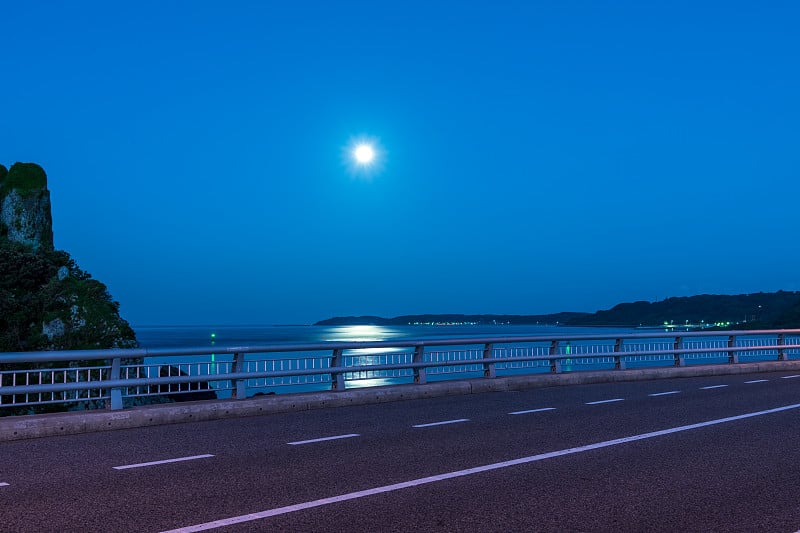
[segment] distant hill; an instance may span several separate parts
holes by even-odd
[[[392,318],[384,318],[375,316],[337,317],[318,322],[314,325],[398,325],[431,324],[505,324],[514,325],[555,324],[571,326],[608,326],[631,327],[687,324],[697,327],[734,327],[742,329],[800,328],[800,292],[779,291],[774,293],[759,293],[735,295],[701,295],[686,297],[674,297],[656,302],[639,301],[619,304],[610,309],[593,313],[567,312],[543,315],[493,315],[435,314],[405,315]]]
[[[518,325],[547,324],[563,324],[588,314],[589,313],[566,312],[543,315],[504,315],[486,314],[476,315],[454,314],[436,314],[406,315],[390,318],[386,318],[374,316],[360,316],[336,317],[320,321],[314,324],[323,326],[344,325],[405,325],[446,324],[495,324]]]
[[[734,295],[701,295],[686,297],[675,297],[656,302],[645,302],[621,303],[610,309],[583,316],[570,321],[570,325],[643,326],[661,325],[665,323],[680,324],[714,324],[729,323],[738,327],[785,327],[800,326],[797,320],[800,316],[800,292],[791,292],[779,291],[775,293],[761,293]],[[791,318],[794,312],[795,318]]]

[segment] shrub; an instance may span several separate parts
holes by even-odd
[[[16,162],[7,172],[4,179],[0,180],[0,196],[3,196],[9,189],[15,189],[22,194],[29,192],[46,189],[47,185],[47,179],[46,174],[43,168],[37,164],[33,163],[22,163]],[[1,176],[3,171],[0,171]]]

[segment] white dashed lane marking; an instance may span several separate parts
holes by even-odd
[[[341,435],[326,437],[305,440],[290,442],[286,444],[293,445],[299,445],[308,444],[327,441],[343,439],[356,437],[361,436],[358,434],[345,434]]]
[[[597,405],[601,404],[617,402],[624,401],[624,398],[615,398],[617,399],[612,399],[596,401],[592,402],[587,402],[586,405]]]
[[[787,379],[800,378],[800,375],[791,375],[787,376],[782,376],[782,379]]]
[[[9,484],[4,482],[0,482],[0,487],[10,486],[9,485]]]
[[[671,391],[670,391],[658,393],[652,393],[647,396],[654,397],[677,394],[681,392],[681,391],[675,390]]]
[[[510,415],[517,415],[533,413],[555,410],[557,408],[550,407],[545,408],[532,409],[528,410],[518,411],[507,413]]]
[[[120,470],[152,466],[170,463],[186,461],[198,459],[214,457],[214,455],[208,454],[201,455],[191,456],[171,459],[148,462],[128,465],[118,466],[113,467],[113,469]]]
[[[476,475],[488,472],[594,450],[622,445],[629,443],[697,429],[796,409],[800,408],[800,404],[793,404],[772,409],[676,427],[564,449],[509,460],[410,480],[389,485],[379,486],[355,492],[346,493],[311,501],[307,501],[281,507],[177,528],[163,533],[194,533],[234,525],[338,503],[411,488],[456,478]],[[262,530],[269,529],[269,525],[265,525]]]
[[[744,382],[745,384],[749,384],[758,383],[768,382],[770,380],[764,379],[760,379],[758,380],[753,380]]]
[[[450,420],[430,423],[414,425],[411,427],[418,428],[422,428],[434,426],[444,425],[465,422],[469,421],[469,419],[457,419],[453,420]]]
[[[713,385],[715,386],[711,386],[701,387],[701,390],[707,390],[721,388],[728,387],[728,385]]]

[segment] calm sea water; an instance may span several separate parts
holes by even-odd
[[[566,335],[632,333],[638,330],[623,328],[571,327],[539,325],[527,326],[497,325],[448,325],[436,326],[410,325],[406,326],[187,326],[142,326],[134,328],[141,347],[147,348],[197,347],[217,346],[240,346],[274,344],[315,343],[331,341],[349,342],[395,340],[495,336]]]
[[[223,348],[227,346],[255,346],[293,344],[317,344],[327,342],[352,342],[499,337],[600,335],[611,338],[601,341],[574,340],[563,344],[558,348],[561,355],[575,355],[562,359],[564,372],[614,368],[613,357],[609,358],[609,349],[614,349],[614,335],[644,332],[634,328],[604,328],[590,327],[485,325],[404,326],[363,326],[155,326],[134,328],[142,348]],[[179,365],[182,371],[192,374],[215,374],[230,371],[233,354],[223,353],[174,357],[145,357],[145,365]],[[270,352],[266,362],[263,354],[247,354],[246,361],[259,371],[292,370],[306,368],[307,361],[324,356],[320,353],[302,355],[279,350]],[[408,348],[382,348],[346,350],[346,366],[397,364],[408,360]],[[308,383],[290,379],[279,383],[275,380],[252,385],[249,393],[294,392],[329,389],[329,382]],[[366,378],[355,372],[347,376],[348,387],[371,386],[408,382],[409,376],[385,371],[367,371]],[[467,368],[466,358],[464,369],[429,367],[428,381],[482,376],[481,368]],[[672,365],[672,355],[664,357],[630,357],[625,360],[628,368]],[[721,335],[685,341],[684,347],[701,349],[727,346],[727,335]],[[513,363],[497,370],[504,375],[550,371],[549,365],[529,365]],[[635,350],[663,350],[671,347],[672,339],[640,338],[635,341]],[[729,355],[721,350],[686,359],[686,364],[726,363]],[[537,352],[525,352],[520,355],[546,354],[549,345],[545,343],[521,343],[518,348],[509,347],[508,357],[515,350],[538,345]],[[775,359],[774,350],[761,352],[747,352],[750,360]],[[210,382],[222,398],[231,394],[220,388],[228,382]],[[452,354],[458,359],[465,346],[461,345]],[[440,355],[434,350],[428,354],[437,362]],[[664,334],[663,330],[653,330],[653,335]]]
[[[610,335],[635,332],[635,329],[549,326],[473,325],[412,326],[360,326],[154,326],[134,328],[142,348],[184,348],[297,344],[315,344],[333,341],[342,342],[354,342],[489,337],[512,337],[557,335],[569,336],[587,334]],[[192,373],[209,374],[229,369],[232,355],[222,353],[215,356],[145,357],[145,364],[166,365],[182,365],[181,370]],[[352,364],[383,364],[400,362],[391,359],[391,354],[405,351],[397,348],[355,349]],[[249,388],[249,394],[297,392],[330,389],[330,383],[294,383],[278,386],[257,386]],[[348,387],[376,386],[409,381],[388,377],[348,380]],[[230,390],[220,390],[219,385],[228,382],[211,382],[211,387],[217,389],[218,398],[230,397]],[[272,352],[269,357],[280,359],[297,357],[294,353]],[[477,377],[481,372],[464,372],[459,377]],[[428,380],[448,379],[448,375],[431,375]],[[259,358],[259,354],[250,354],[245,358],[253,362]]]

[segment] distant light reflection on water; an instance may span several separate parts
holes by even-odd
[[[532,325],[525,326],[507,325],[448,325],[444,326],[420,325],[377,326],[371,325],[344,326],[138,326],[134,328],[141,347],[146,348],[211,347],[211,334],[215,334],[213,346],[233,346],[273,345],[294,343],[349,342],[412,339],[455,338],[482,336],[527,336],[632,333],[638,330],[626,328],[599,328]]]
[[[372,325],[350,325],[348,326],[335,326],[330,328],[330,332],[328,337],[324,341],[345,342],[371,342],[388,340],[402,336],[401,332],[388,327]]]

